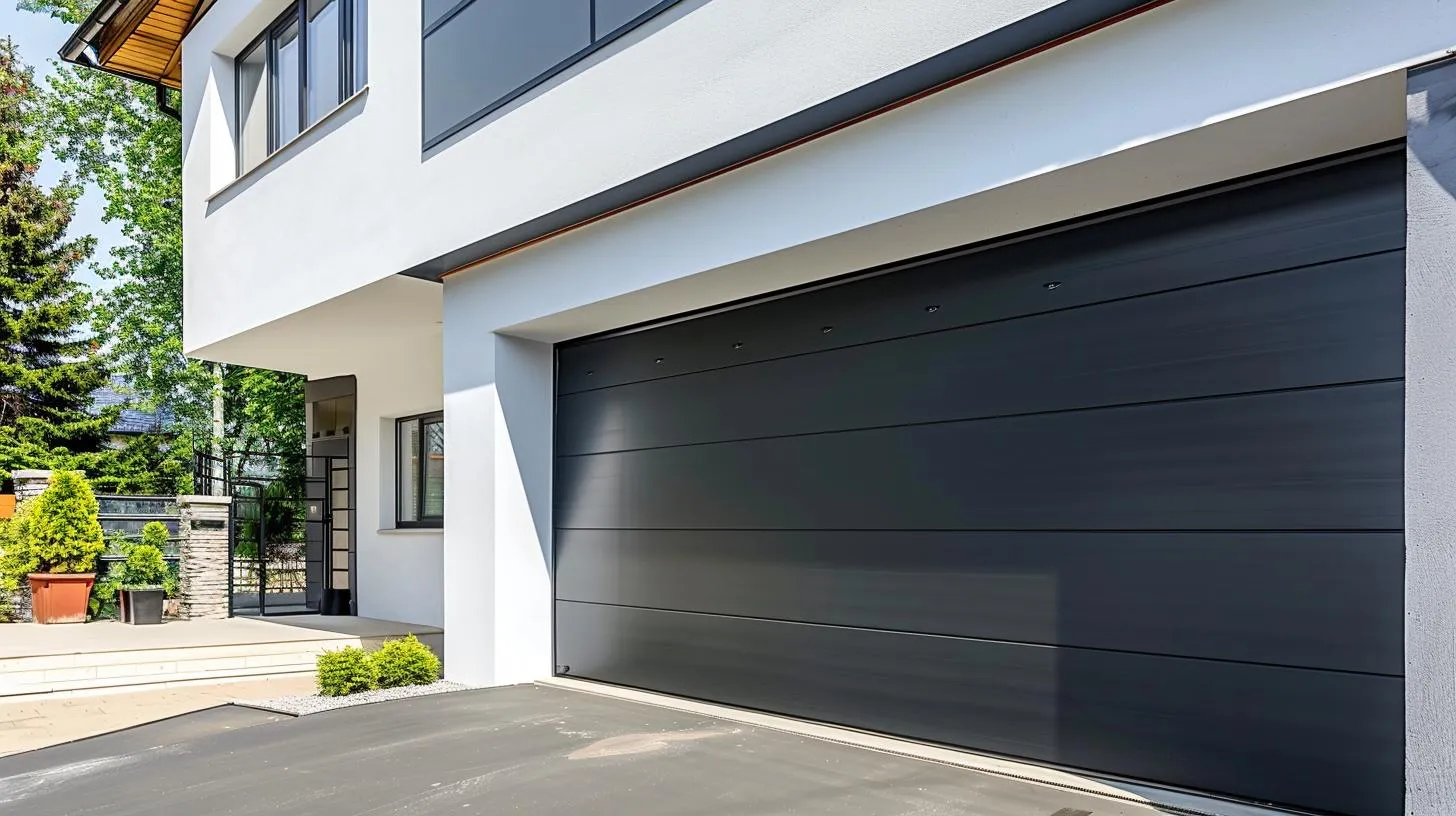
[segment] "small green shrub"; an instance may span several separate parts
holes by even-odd
[[[90,573],[95,571],[97,558],[104,552],[105,546],[98,518],[99,506],[90,486],[81,474],[73,471],[57,471],[52,475],[49,487],[35,499],[26,523],[25,538],[36,560],[38,572],[62,574]]]
[[[356,647],[346,647],[342,649],[321,653],[317,659],[317,684],[320,695],[334,697],[370,690],[378,687],[375,667],[370,657],[363,649]]]
[[[176,563],[170,562],[167,565],[167,574],[162,582],[162,586],[164,591],[164,597],[169,599],[177,597],[180,591],[180,565]]]
[[[423,644],[411,634],[404,638],[385,642],[371,657],[380,688],[391,688],[432,683],[439,679],[441,666],[439,659]]]
[[[118,579],[107,576],[96,581],[93,585],[92,590],[88,603],[89,620],[119,619],[118,591],[121,587],[121,583]]]
[[[130,547],[121,577],[123,589],[151,589],[162,588],[171,573],[160,549],[150,544],[143,543]]]
[[[156,521],[151,521],[142,526],[140,544],[154,547],[160,551],[164,550],[169,542],[170,532],[163,523]]]
[[[34,506],[34,500],[20,503],[11,519],[0,521],[0,621],[9,621],[13,619],[12,599],[25,586],[28,574],[38,572],[39,564],[30,545],[29,529],[31,512]]]

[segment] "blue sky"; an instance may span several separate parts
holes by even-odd
[[[69,34],[69,27],[47,16],[16,10],[13,0],[0,0],[0,37],[9,36],[14,39],[21,58],[35,69],[38,82],[42,83],[54,70],[57,50]],[[99,239],[93,262],[106,262],[111,248],[124,242],[118,226],[102,222],[104,199],[96,189],[88,188],[79,203],[69,231],[74,236],[89,234]],[[48,154],[39,172],[40,183],[48,185],[54,183],[62,173],[73,170]],[[88,267],[79,276],[93,286],[101,284]]]

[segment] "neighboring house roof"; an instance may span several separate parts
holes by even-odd
[[[127,384],[124,378],[113,375],[110,385],[98,389],[91,394],[91,412],[97,414],[110,407],[123,406],[117,420],[108,431],[112,434],[139,434],[168,432],[175,423],[175,414],[170,408],[163,408],[157,411],[148,411],[127,407],[134,402],[134,398],[126,393]]]

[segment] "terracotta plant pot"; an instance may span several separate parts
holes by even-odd
[[[76,574],[56,574],[36,573],[28,575],[32,596],[32,614],[35,622],[44,624],[61,623],[84,623],[87,614],[89,597],[96,573]]]

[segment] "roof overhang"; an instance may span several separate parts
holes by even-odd
[[[70,36],[59,53],[64,61],[86,67],[95,68],[127,78],[177,89],[181,87],[181,42],[194,23],[214,4],[215,0],[100,0],[97,6]]]

